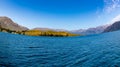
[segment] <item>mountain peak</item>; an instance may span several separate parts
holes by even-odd
[[[0,20],[2,18],[9,18],[6,16],[0,16]]]

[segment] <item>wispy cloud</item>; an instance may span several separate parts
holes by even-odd
[[[108,13],[110,13],[116,9],[120,7],[120,0],[104,0],[105,6],[106,7],[102,10]]]
[[[102,23],[105,24],[106,23],[107,24],[111,24],[117,21],[120,21],[120,0],[103,0],[104,2],[104,7],[101,9],[102,8],[98,8],[96,11],[96,22],[98,22],[102,24]],[[101,19],[102,19],[102,20],[101,21]],[[111,21],[111,19],[112,19],[112,20]]]

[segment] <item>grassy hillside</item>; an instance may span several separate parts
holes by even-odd
[[[2,32],[6,32],[16,34],[26,35],[31,36],[52,36],[61,37],[74,36],[79,36],[77,34],[73,34],[66,32],[62,31],[58,32],[50,30],[46,31],[35,30],[31,30],[21,31],[16,31],[3,28],[0,28],[1,33]]]
[[[67,32],[61,31],[62,32],[51,31],[53,30],[46,31],[34,30],[27,30],[29,31],[25,31],[24,34],[24,35],[37,36],[62,36],[60,37],[69,36],[78,36],[76,34],[72,34]]]

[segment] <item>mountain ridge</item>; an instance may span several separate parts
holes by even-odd
[[[82,34],[86,35],[97,34],[102,33],[104,30],[105,29],[110,25],[108,23],[107,25],[103,25],[91,28],[86,29],[82,29],[76,30],[71,31],[71,33]]]

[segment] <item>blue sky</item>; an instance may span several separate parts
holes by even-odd
[[[95,26],[103,25],[107,23],[111,22],[111,20],[115,18],[115,17],[120,15],[120,0],[0,0],[0,16],[7,16],[11,18],[14,21],[19,24],[27,27],[31,29],[37,27],[47,28],[62,29],[72,30],[81,29],[92,27],[97,27]]]

